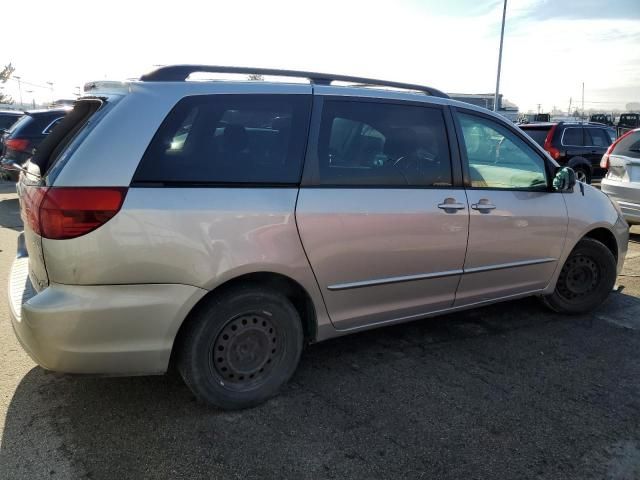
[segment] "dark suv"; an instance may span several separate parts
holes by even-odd
[[[23,115],[23,111],[13,110],[0,110],[0,134],[7,130]]]
[[[593,178],[602,178],[607,170],[600,168],[600,161],[609,146],[616,138],[616,131],[612,128],[598,123],[544,123],[520,125],[521,129],[540,145],[562,166],[569,166],[575,170],[578,180],[589,184]]]
[[[589,121],[594,123],[598,123],[610,126],[614,126],[614,123],[611,115],[609,114],[593,114],[592,116],[591,114]]]
[[[26,112],[9,130],[3,138],[0,155],[2,155],[2,161],[0,165],[4,171],[12,180],[17,180],[18,175],[16,171],[11,171],[4,166],[8,163],[16,163],[22,165],[32,156],[34,150],[51,131],[55,125],[61,121],[68,111],[68,109],[50,109],[46,110],[36,110]]]
[[[627,132],[636,128],[640,127],[640,114],[636,113],[625,113],[621,114],[617,125],[617,132],[618,136],[620,136]]]

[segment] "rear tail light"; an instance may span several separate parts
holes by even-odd
[[[560,156],[560,151],[556,148],[552,146],[552,143],[556,128],[558,124],[554,124],[549,131],[545,139],[543,147],[552,157],[553,159],[557,160]]]
[[[600,167],[604,169],[608,169],[610,165],[610,155],[619,142],[624,138],[634,132],[632,130],[627,132],[615,140],[609,147],[603,156],[600,162]]]
[[[127,188],[105,187],[87,188],[65,187],[25,187],[24,192],[22,206],[23,221],[29,225],[33,231],[47,239],[66,239],[75,238],[86,234],[100,227],[117,214],[123,203],[127,192]]]
[[[24,152],[28,150],[29,146],[29,140],[23,139],[13,138],[15,139],[7,139],[5,142],[6,147],[15,151]]]

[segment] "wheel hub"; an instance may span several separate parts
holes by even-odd
[[[213,362],[215,370],[226,382],[235,383],[251,383],[265,377],[279,352],[279,347],[276,329],[270,319],[261,315],[244,315],[229,321],[220,332],[213,346]]]
[[[560,293],[567,299],[572,299],[590,294],[596,289],[600,277],[597,263],[591,258],[584,256],[576,256],[569,259],[563,268],[558,284]]]

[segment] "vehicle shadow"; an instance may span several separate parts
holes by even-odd
[[[198,404],[175,372],[159,377],[101,378],[52,374],[35,367],[24,376],[11,399],[0,446],[0,468],[11,478],[251,478],[529,478],[534,471],[536,478],[604,478],[619,452],[610,446],[621,439],[637,439],[640,426],[640,326],[632,321],[633,312],[640,313],[640,299],[619,292],[592,316],[564,317],[549,313],[535,300],[528,299],[343,337],[307,347],[296,375],[280,395],[261,406],[240,412],[225,412]]]
[[[0,200],[0,227],[8,228],[19,231],[23,230],[23,225],[19,210],[19,203],[17,198],[4,198]],[[2,189],[0,189],[0,193],[4,193]],[[13,186],[14,192],[15,190],[15,186]]]

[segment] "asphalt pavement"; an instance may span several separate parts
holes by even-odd
[[[533,298],[353,335],[310,346],[303,355],[299,369],[282,394],[258,408],[230,413],[198,405],[176,373],[156,377],[102,378],[49,373],[36,366],[22,350],[13,334],[6,303],[6,280],[0,283],[0,479],[361,479],[640,479],[640,229],[634,229],[620,288],[600,309],[586,316],[567,317],[550,313]],[[21,222],[12,185],[0,185],[0,279],[7,279]]]

